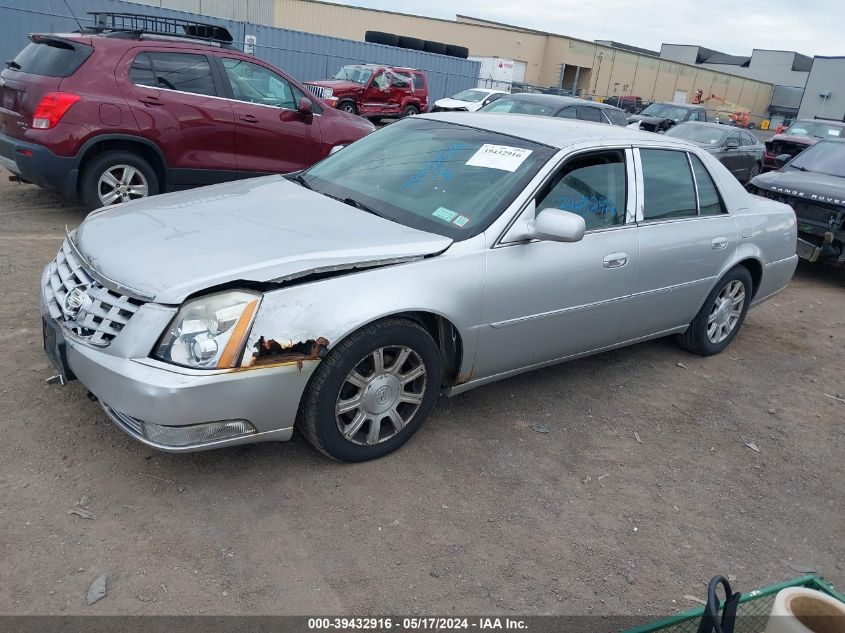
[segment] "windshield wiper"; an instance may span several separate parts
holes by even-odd
[[[304,177],[301,173],[288,177],[290,178],[288,179],[296,182],[307,189],[313,190],[313,188]]]
[[[809,171],[806,167],[795,165],[791,165],[789,166],[800,171],[805,172]]]
[[[323,194],[331,198],[353,207],[377,216],[378,217],[384,217],[372,208],[365,204],[361,202],[350,197],[341,197],[328,194]]]
[[[15,69],[16,70],[20,70],[21,68],[20,64],[18,63],[13,59],[11,60],[4,61],[7,68]]]

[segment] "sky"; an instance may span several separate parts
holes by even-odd
[[[462,0],[458,3],[445,0],[416,0],[412,3],[393,0],[327,0],[332,2],[454,20],[457,13],[575,37],[591,41],[598,39],[610,40],[659,51],[661,43],[697,44],[734,55],[750,55],[753,48],[792,50],[808,55],[845,56],[845,43],[841,35],[845,20],[845,1],[841,0],[483,0]]]

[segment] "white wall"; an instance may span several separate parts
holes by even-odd
[[[822,57],[815,57],[798,114],[799,118],[813,118],[818,117],[839,120],[845,120],[845,57],[828,58]],[[826,100],[819,95],[828,91],[832,94]]]

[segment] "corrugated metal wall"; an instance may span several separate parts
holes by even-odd
[[[476,85],[479,72],[479,63],[468,60],[267,26],[246,21],[209,17],[165,8],[115,0],[67,0],[67,5],[61,0],[0,0],[0,60],[13,58],[26,43],[30,32],[67,32],[79,29],[74,14],[85,27],[93,23],[87,13],[91,11],[129,12],[195,19],[225,26],[238,42],[243,42],[245,35],[256,35],[255,55],[277,66],[300,81],[325,79],[335,74],[341,65],[353,63],[375,63],[411,67],[424,71],[428,79],[430,103]],[[234,4],[225,0],[215,0],[221,9]],[[192,0],[180,0],[178,6],[190,5]],[[199,6],[201,0],[193,0]],[[204,6],[210,1],[202,0]],[[165,5],[169,0],[160,0]]]

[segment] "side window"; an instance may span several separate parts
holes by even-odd
[[[571,118],[573,119],[577,118],[575,107],[571,106],[565,108],[558,112],[555,116],[562,118]]]
[[[584,217],[587,230],[591,230],[624,224],[626,203],[626,172],[624,150],[609,150],[581,155],[569,160],[538,195],[537,212],[546,208],[556,208],[572,212]]]
[[[732,145],[737,146],[742,146],[742,141],[740,140],[740,136],[738,132],[732,132],[727,136],[725,141],[725,145],[729,147]]]
[[[159,88],[203,95],[217,96],[209,61],[205,55],[186,53],[149,52],[138,55],[130,70],[130,75],[134,82]]]
[[[578,106],[577,110],[578,114],[578,119],[587,121],[598,122],[603,122],[601,114],[598,108],[583,106]]]
[[[483,105],[486,105],[495,101],[504,96],[502,93],[494,93],[490,95],[489,95],[485,101],[484,101]]]
[[[696,182],[697,183],[700,211],[700,215],[719,215],[726,212],[720,196],[715,184],[708,171],[701,161],[697,156],[690,154],[690,159],[692,163]]]
[[[149,56],[147,53],[140,53],[135,58],[129,70],[129,74],[131,81],[135,84],[152,87],[157,87]]]
[[[282,77],[262,66],[244,60],[226,57],[222,59],[224,68],[232,88],[234,99],[246,102],[288,109],[296,109],[299,96],[304,96],[300,91],[296,90],[296,97],[293,87]]]
[[[379,89],[386,89],[388,86],[388,81],[386,75],[382,70],[372,79],[372,87]]]
[[[684,217],[692,217],[697,215],[696,200],[692,177],[686,153],[681,151],[641,149],[640,154],[643,172],[644,192],[644,217],[645,221]]]
[[[691,121],[699,121],[704,120],[704,117],[701,111],[697,110],[693,110],[690,114],[688,120]]]
[[[390,82],[390,86],[396,88],[406,89],[410,88],[411,83],[411,79],[409,75],[404,74],[400,73],[390,73],[389,76]]]
[[[425,90],[425,81],[424,77],[420,74],[414,73],[412,78],[413,86],[413,90]]]
[[[756,144],[756,140],[752,135],[747,132],[741,132],[742,145],[747,146],[752,146]]]

